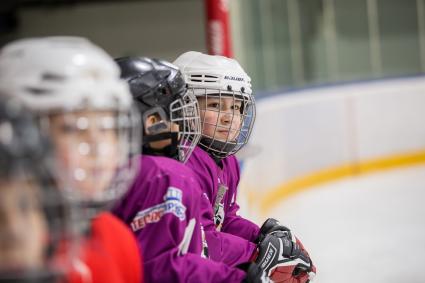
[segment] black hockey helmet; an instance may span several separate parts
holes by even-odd
[[[195,96],[187,93],[187,88],[185,82],[181,73],[177,67],[167,61],[142,57],[124,57],[115,59],[121,70],[121,77],[127,81],[134,99],[141,113],[142,118],[143,130],[146,135],[143,140],[143,152],[147,154],[160,155],[168,156],[184,162],[187,160],[200,138],[200,122],[199,111],[197,101]],[[153,149],[150,145],[151,142],[163,140],[171,139],[171,145],[161,149]],[[151,115],[158,115],[160,121],[147,129],[145,127],[145,120]],[[175,123],[179,125],[179,131],[172,131],[169,123]]]
[[[68,207],[62,195],[54,183],[54,177],[52,173],[53,164],[49,164],[50,144],[46,138],[42,136],[30,112],[24,110],[16,101],[8,99],[2,99],[0,105],[0,233],[0,282],[56,282],[60,273],[59,269],[52,267],[52,263],[55,259],[54,252],[60,241],[65,239],[69,232]],[[39,213],[42,223],[47,224],[38,227],[47,227],[48,238],[41,237],[42,232],[34,227],[34,222],[25,222],[35,217],[31,212]],[[14,221],[15,228],[9,228],[9,221]],[[38,257],[33,254],[35,249],[40,251]],[[28,246],[37,248],[28,250]],[[27,228],[31,226],[31,232]],[[33,265],[37,259],[38,263]],[[13,184],[16,180],[20,180]]]

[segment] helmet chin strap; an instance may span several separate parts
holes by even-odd
[[[166,133],[161,133],[153,135],[148,135],[143,137],[143,143],[142,152],[143,154],[159,156],[164,156],[172,158],[180,161],[178,145],[179,139],[179,134],[176,132],[164,132]],[[171,139],[171,144],[164,147],[160,149],[155,149],[150,146],[149,143],[159,141],[168,140],[166,139]]]
[[[228,156],[228,153],[233,151],[236,146],[236,144],[232,144],[213,139],[203,136],[200,141],[199,146],[203,149],[213,158],[215,162],[219,165],[221,164],[221,160]]]

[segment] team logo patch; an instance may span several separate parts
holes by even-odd
[[[137,213],[131,224],[131,227],[134,232],[144,228],[147,224],[152,223],[158,222],[164,215],[169,213],[173,214],[177,217],[182,221],[186,219],[185,213],[186,209],[182,202],[182,191],[174,187],[169,187],[166,194],[164,196],[164,202],[154,206],[141,211]]]

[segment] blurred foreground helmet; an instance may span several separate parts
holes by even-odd
[[[2,89],[11,90],[5,92],[18,98],[31,110],[39,112],[53,112],[74,111],[88,108],[103,110],[110,110],[129,109],[131,104],[131,97],[125,82],[119,79],[119,70],[110,57],[105,51],[83,38],[75,37],[47,37],[45,38],[32,38],[15,41],[4,46],[0,52],[0,80]]]
[[[45,138],[41,136],[31,116],[26,112],[14,101],[1,99],[0,108],[0,282],[56,282],[65,270],[66,257],[71,255],[65,253],[61,255],[60,260],[56,252],[60,242],[69,240],[68,235],[70,228],[68,220],[68,207],[61,194],[55,185],[50,152],[50,145]]]
[[[183,162],[187,161],[197,143],[200,137],[200,119],[197,101],[193,95],[188,93],[183,77],[177,67],[165,61],[143,57],[127,57],[115,59],[122,71],[121,77],[125,79],[128,83],[134,99],[142,115],[143,127],[145,133],[143,149],[145,153],[164,155],[171,157]],[[156,149],[152,148],[152,142],[162,141],[163,140],[171,140],[171,145],[160,149]],[[147,128],[146,124],[148,117],[153,115],[157,116],[157,122]],[[173,124],[178,125],[178,129],[173,129]]]
[[[225,57],[214,55],[207,55],[199,52],[189,51],[179,56],[174,62],[180,69],[188,86],[190,92],[197,96],[200,108],[202,123],[202,137],[199,145],[211,155],[219,159],[235,153],[239,150],[247,143],[250,136],[255,118],[255,103],[252,95],[251,80],[236,60]]]
[[[83,207],[93,207],[101,210],[108,204],[120,197],[128,188],[138,168],[138,162],[135,158],[140,148],[139,114],[132,106],[132,98],[126,82],[119,77],[119,69],[107,53],[84,38],[72,37],[47,37],[19,40],[6,45],[0,52],[0,89],[6,95],[13,96],[39,117],[39,127],[48,132],[55,149],[55,157],[58,167],[60,187],[66,192],[67,197]]]

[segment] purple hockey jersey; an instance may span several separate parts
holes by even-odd
[[[206,152],[197,146],[186,164],[189,167],[194,171],[199,181],[205,197],[208,198],[210,206],[214,209],[214,220],[217,230],[237,236],[247,240],[253,243],[258,236],[259,232],[259,227],[250,221],[237,215],[240,206],[236,203],[237,191],[240,175],[239,165],[235,156],[230,156],[222,160],[221,168]],[[213,252],[219,250],[223,250],[223,243],[211,237],[210,229],[205,228],[210,252],[211,258],[216,259]],[[255,250],[255,245],[251,244],[249,248],[251,253]],[[228,250],[231,251],[233,244],[228,247],[224,247],[224,251]],[[222,253],[221,256],[227,256]],[[219,244],[222,246],[215,246]]]
[[[179,162],[169,158],[154,156],[142,156],[142,168],[133,185],[129,191],[117,205],[114,210],[115,214],[131,227],[136,236],[138,244],[143,254],[145,282],[241,282],[245,275],[243,271],[202,257],[202,235],[200,223],[200,205],[202,196],[197,180],[189,169]]]

